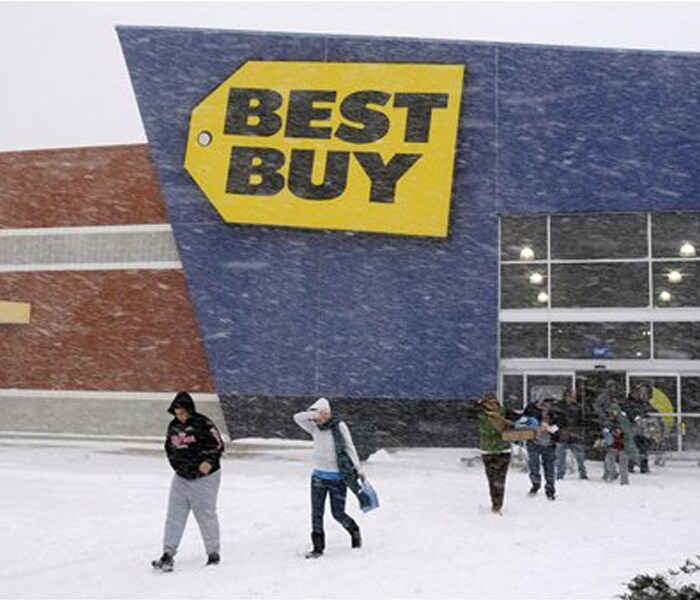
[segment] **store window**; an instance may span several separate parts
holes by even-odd
[[[674,376],[657,376],[630,376],[629,381],[630,389],[639,388],[641,393],[641,398],[647,402],[650,412],[660,414],[662,438],[660,445],[661,449],[674,451],[679,449],[679,433],[678,404],[677,400],[678,394],[678,378]]]
[[[549,398],[556,400],[561,399],[565,389],[573,389],[573,379],[571,376],[554,374],[545,374],[543,375],[527,375],[527,402],[538,401],[542,399]]]
[[[685,413],[694,413],[700,415],[700,377],[681,377],[681,388],[682,392],[681,403],[682,411]]]
[[[686,317],[686,309],[700,308],[700,212],[668,213],[597,213],[501,218],[500,308],[504,311],[527,311],[527,320],[515,312],[502,320],[500,357],[506,359],[548,358],[554,359],[700,360],[700,316]],[[684,318],[693,318],[693,322],[667,322],[675,318],[674,309]],[[578,308],[587,314],[575,323]]]
[[[629,382],[630,389],[639,387],[642,394],[642,398],[646,400],[655,412],[662,413],[674,413],[678,411],[677,398],[677,377],[673,376],[639,376],[635,375],[630,377]]]
[[[692,450],[696,451],[700,450],[700,377],[681,377],[681,394],[682,422],[681,429],[683,450]]]
[[[507,322],[501,324],[501,358],[546,358],[548,355],[548,328],[547,323],[511,323]]]
[[[680,261],[672,262],[655,262],[653,266],[654,284],[653,296],[655,307],[671,307],[700,306],[700,262]]]
[[[660,258],[689,258],[700,256],[700,213],[677,213],[657,213],[652,215],[652,256]]]
[[[551,269],[551,307],[556,308],[617,307],[645,307],[649,306],[648,289],[648,264],[644,262],[620,263],[564,264],[552,264]]]
[[[552,322],[552,358],[573,359],[649,359],[651,352],[650,346],[651,336],[649,323],[643,322]]]
[[[522,410],[524,407],[524,376],[519,374],[515,375],[504,375],[502,379],[502,402],[504,407],[509,410]]]
[[[607,259],[642,258],[648,257],[647,214],[595,214],[591,215],[551,216],[551,260],[584,260]]]
[[[682,421],[682,447],[684,451],[696,451],[700,450],[700,417],[684,417]]]
[[[700,322],[657,322],[654,326],[654,358],[661,359],[688,360],[695,360],[700,359]]]
[[[501,309],[535,308],[547,308],[549,299],[547,292],[547,269],[546,264],[530,264],[526,265],[514,264],[501,265]]]
[[[547,217],[518,217],[516,218],[501,218],[501,261],[539,261],[547,259]]]

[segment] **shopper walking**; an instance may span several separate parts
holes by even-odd
[[[542,471],[544,472],[546,497],[550,500],[555,500],[556,495],[555,482],[555,449],[558,438],[558,425],[556,415],[552,411],[552,398],[545,398],[528,405],[523,413],[525,417],[530,417],[537,420],[536,437],[526,442],[528,457],[528,468],[531,485],[529,495],[533,496],[537,494],[541,486],[542,480]]]
[[[175,472],[171,483],[163,544],[163,555],[157,560],[152,561],[153,568],[167,573],[173,570],[175,557],[191,510],[194,515],[202,536],[207,556],[207,566],[220,563],[220,533],[217,512],[217,501],[221,478],[220,459],[224,450],[224,442],[215,424],[206,416],[197,412],[192,398],[188,392],[178,392],[167,411],[175,416],[168,426],[165,448],[169,463]]]
[[[306,558],[317,558],[323,555],[325,548],[324,516],[326,499],[329,495],[332,516],[350,535],[352,548],[360,548],[362,544],[360,529],[356,522],[347,514],[345,509],[348,484],[358,479],[365,479],[365,474],[363,470],[348,427],[343,421],[332,415],[330,403],[327,399],[321,397],[305,411],[297,413],[293,416],[294,421],[303,429],[312,436],[314,468],[311,478],[311,515],[312,527],[311,538],[313,546],[312,550],[306,554]]]
[[[505,409],[500,404],[495,394],[487,392],[478,406],[479,446],[491,497],[491,507],[492,513],[500,515],[504,504],[506,478],[511,458],[511,444],[503,440],[502,431],[513,424],[507,417]]]
[[[627,416],[620,406],[618,398],[614,398],[609,407],[609,420],[607,426],[603,431],[606,450],[604,461],[604,471],[603,480],[613,482],[619,475],[621,485],[629,485],[629,462],[638,460],[638,452],[633,436],[631,424]]]
[[[584,441],[585,437],[584,423],[582,406],[578,403],[575,391],[567,389],[563,392],[561,401],[554,407],[558,417],[558,423],[560,427],[559,440],[556,444],[556,477],[559,481],[566,476],[566,457],[569,450],[575,458],[580,479],[588,479],[585,463]]]

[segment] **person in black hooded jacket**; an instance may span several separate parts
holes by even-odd
[[[175,557],[191,510],[199,526],[208,557],[207,565],[219,564],[220,558],[220,533],[216,506],[221,477],[220,460],[224,450],[224,442],[215,424],[206,416],[197,412],[192,398],[188,392],[178,392],[167,411],[175,417],[168,426],[165,444],[165,449],[169,463],[175,472],[171,484],[163,545],[163,554],[160,559],[152,561],[152,566],[158,570],[168,572],[173,570]]]

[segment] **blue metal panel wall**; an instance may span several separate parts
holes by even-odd
[[[387,398],[471,398],[496,382],[496,224],[493,212],[493,48],[488,45],[397,40],[376,40],[172,29],[122,28],[119,32],[172,223],[219,394],[304,395]],[[248,59],[466,63],[469,69],[464,101],[449,239],[445,240],[225,225],[182,168],[189,111],[218,84]]]
[[[700,57],[688,55],[439,41],[120,27],[119,32],[219,394],[280,396],[325,394],[333,397],[458,399],[474,397],[497,382],[497,213],[645,210],[699,208],[700,170],[696,168],[700,139]],[[248,59],[380,62],[463,63],[467,65],[449,234],[446,240],[225,225],[182,168],[190,109]]]
[[[503,212],[636,211],[699,209],[700,202],[700,55],[654,52],[534,47],[500,47],[499,53],[498,85],[500,150],[498,192],[500,208]]]

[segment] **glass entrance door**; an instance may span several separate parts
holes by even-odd
[[[530,402],[544,398],[561,399],[564,389],[573,389],[574,383],[574,372],[542,373],[531,372],[527,373],[519,373],[503,373],[501,381],[501,395],[506,408],[514,410],[521,410]]]
[[[680,412],[679,408],[678,375],[657,375],[630,374],[629,383],[630,390],[637,389],[641,400],[645,403],[647,411],[660,420],[660,438],[658,442],[658,450],[663,452],[681,450],[682,446],[681,434],[683,429],[679,427]]]
[[[639,395],[649,414],[658,421],[659,439],[655,448],[659,454],[676,451],[700,451],[700,376],[674,373],[646,373],[639,371],[615,371],[603,369],[572,371],[563,370],[546,372],[508,371],[502,373],[500,390],[504,404],[509,409],[522,410],[528,402],[543,397],[561,398],[562,390],[573,387],[583,408],[586,425],[586,445],[591,453],[595,441],[601,438],[605,419],[601,409],[610,395],[617,395],[622,402],[629,403],[628,397],[633,391]]]
[[[592,419],[596,416],[596,407],[599,407],[603,396],[610,396],[617,395],[620,400],[624,400],[626,396],[626,373],[622,371],[596,370],[588,371],[576,371],[576,390],[579,401],[583,404],[584,409]],[[600,418],[604,415],[598,415]]]
[[[527,374],[526,378],[527,402],[538,401],[547,398],[557,401],[561,399],[565,389],[572,389],[573,379],[570,374]]]
[[[602,429],[607,421],[607,417],[604,411],[604,406],[613,396],[617,396],[621,401],[625,398],[626,386],[626,373],[622,371],[596,370],[576,371],[576,391],[579,402],[582,406],[585,426],[585,446],[592,458],[602,459],[602,454],[597,457],[593,451],[596,440],[602,437]]]
[[[681,402],[680,407],[682,420],[680,425],[680,431],[683,451],[687,451],[700,452],[700,377],[693,375],[681,377]]]

